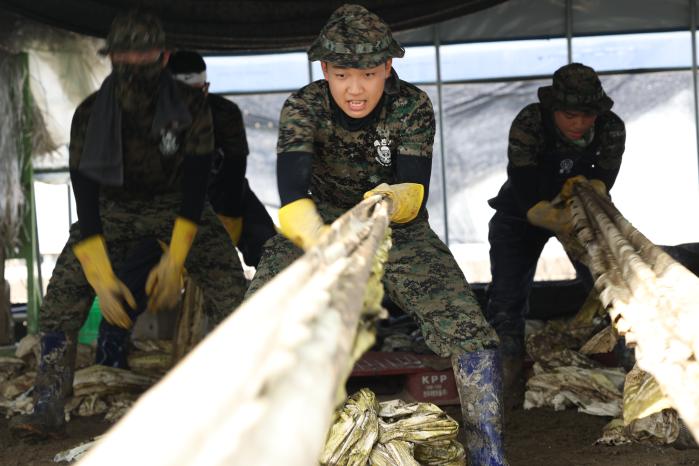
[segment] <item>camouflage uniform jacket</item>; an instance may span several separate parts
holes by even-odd
[[[400,80],[395,75],[388,79],[376,119],[370,124],[356,131],[347,130],[335,120],[331,103],[332,98],[327,81],[322,80],[311,83],[290,96],[285,103],[281,112],[277,152],[281,158],[285,153],[300,152],[313,154],[310,188],[311,195],[325,221],[331,221],[363,199],[363,194],[381,183],[396,183],[396,160],[398,155],[431,158],[435,129],[434,113],[428,96],[415,86]],[[420,217],[426,218],[424,211]]]
[[[101,199],[112,201],[147,200],[160,195],[178,195],[182,192],[183,172],[183,163],[185,155],[196,156],[208,156],[214,151],[214,139],[211,113],[203,93],[184,84],[176,82],[178,93],[185,101],[192,117],[192,124],[176,136],[176,142],[153,138],[150,133],[154,114],[154,104],[149,111],[133,114],[122,112],[122,151],[124,159],[124,180],[122,187],[100,187]],[[69,150],[71,169],[78,170],[91,109],[97,94],[93,93],[78,106],[73,117]],[[175,152],[166,156],[160,145],[174,143],[178,146]]]
[[[597,117],[591,142],[584,146],[578,146],[561,135],[555,126],[552,114],[541,107],[537,102],[522,109],[513,122],[509,134],[507,180],[496,197],[490,200],[489,204],[496,210],[524,218],[528,209],[541,200],[551,200],[559,193],[565,180],[576,175],[583,175],[590,179],[600,179],[611,189],[619,171],[625,147],[625,127],[623,122],[617,115],[610,111],[603,112]]]

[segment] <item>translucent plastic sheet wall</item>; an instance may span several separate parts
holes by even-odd
[[[25,58],[19,54],[10,54],[0,49],[0,115],[2,115],[2,124],[0,124],[0,247],[8,248],[16,245],[21,224],[24,201],[24,196],[21,185],[22,142],[21,138],[22,94],[26,74]]]
[[[446,187],[448,208],[449,246],[469,281],[486,282],[490,280],[490,271],[488,235],[488,223],[494,212],[487,203],[488,199],[494,197],[506,178],[507,150],[509,127],[513,119],[524,106],[536,100],[536,89],[547,81],[534,80],[493,83],[443,85],[445,135]],[[575,275],[558,243],[550,242],[543,254],[536,279],[565,279]]]
[[[620,173],[612,193],[614,201],[627,218],[653,241],[659,244],[674,244],[697,241],[699,192],[693,110],[691,71],[603,76],[602,80],[606,90],[615,101],[614,111],[625,121],[627,132],[626,150]],[[488,221],[494,212],[487,204],[487,200],[496,195],[506,176],[508,127],[520,109],[530,102],[536,102],[536,89],[549,81],[533,80],[482,84],[456,84],[444,86],[445,136],[448,212],[450,246],[463,268],[476,280],[487,279]],[[561,272],[555,263],[568,263],[560,250],[553,249],[547,253],[553,262],[542,265],[555,275]]]
[[[603,76],[602,83],[615,100],[614,110],[626,122],[627,136],[626,151],[617,183],[612,193],[615,202],[622,213],[654,243],[668,245],[699,241],[699,188],[693,103],[692,75],[690,71]]]
[[[235,96],[231,98],[241,109],[246,127],[246,133],[250,152],[247,164],[247,177],[253,190],[261,201],[272,214],[272,218],[276,221],[277,217],[276,213],[280,202],[277,188],[276,175],[276,149],[279,115],[283,104],[289,93],[267,94],[242,96]]]

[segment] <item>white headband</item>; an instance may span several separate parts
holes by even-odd
[[[189,85],[204,85],[207,81],[207,77],[206,70],[198,73],[185,73],[173,74],[173,77],[177,80]]]

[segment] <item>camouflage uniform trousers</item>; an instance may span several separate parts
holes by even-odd
[[[241,302],[248,284],[243,274],[238,255],[228,235],[209,205],[204,209],[197,233],[185,265],[188,275],[203,291],[206,301],[206,310],[212,326],[222,322]],[[179,196],[160,196],[154,200],[119,202],[101,201],[101,219],[109,257],[115,271],[128,257],[130,251],[145,238],[150,237],[169,243],[174,222],[180,203]],[[73,332],[79,330],[86,318],[95,295],[71,249],[80,240],[79,226],[76,222],[71,227],[69,240],[60,255],[48,285],[47,292],[40,310],[39,322],[41,331],[58,331]]]
[[[387,296],[404,311],[416,319],[427,344],[435,353],[443,357],[497,347],[499,338],[485,319],[475,297],[459,267],[448,248],[430,228],[426,221],[418,221],[411,224],[392,228],[392,246],[385,268],[383,283]],[[246,297],[251,295],[304,253],[281,235],[276,235],[265,244],[263,255]]]

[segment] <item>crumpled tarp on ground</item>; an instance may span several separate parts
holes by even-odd
[[[579,412],[601,416],[618,416],[622,411],[622,390],[624,373],[622,368],[584,368],[573,366],[562,366],[545,370],[535,365],[535,375],[527,381],[527,390],[525,394],[524,408],[551,407],[558,411],[571,407],[577,407]]]
[[[133,341],[134,347],[128,358],[131,370],[118,369],[94,364],[95,349],[86,345],[79,344],[73,386],[73,396],[66,401],[65,412],[67,421],[72,416],[91,416],[104,414],[107,421],[115,422],[124,415],[140,395],[158,381],[171,366],[172,343],[168,341]],[[33,411],[33,399],[32,394],[39,354],[39,340],[37,336],[27,336],[19,343],[14,357],[0,358],[0,412],[8,418],[20,414],[26,414]]]
[[[684,446],[697,446],[686,428],[666,397],[662,392],[659,385],[652,375],[635,366],[626,376],[623,397],[623,416],[613,420],[604,427],[602,437],[595,443],[607,445],[618,445],[636,442],[658,445],[669,445],[679,441]]]
[[[678,439],[681,429],[681,421],[674,409],[666,409],[659,412],[655,413],[643,418],[632,421],[629,425],[624,425],[623,418],[616,418],[609,422],[603,429],[602,436],[594,443],[604,445],[613,446],[634,443],[648,443],[656,445],[668,445],[673,443]]]
[[[345,466],[385,465],[398,466],[440,465],[449,466],[465,466],[465,452],[462,445],[457,441],[458,423],[433,404],[427,403],[406,403],[400,400],[378,403],[373,392],[365,388],[351,396],[343,406],[336,411],[335,419],[319,461],[322,465]]]
[[[637,442],[659,445],[680,444],[685,447],[695,447],[696,443],[652,376],[636,366],[627,374],[622,368],[605,368],[587,355],[610,353],[617,343],[618,336],[605,317],[606,313],[593,291],[581,310],[572,321],[551,321],[527,337],[526,346],[528,354],[535,362],[533,368],[534,375],[527,381],[524,408],[551,407],[558,410],[576,406],[580,412],[595,415],[610,416],[615,418],[604,427],[602,435],[595,443],[607,445],[619,445]]]
[[[590,295],[577,315],[571,321],[550,321],[541,329],[528,336],[526,340],[527,353],[534,360],[533,375],[527,382],[527,390],[525,394],[524,408],[551,407],[557,410],[561,410],[571,407],[577,407],[580,412],[602,416],[618,416],[622,411],[622,391],[625,373],[622,368],[606,368],[586,355],[607,352],[616,344],[616,338],[613,332],[608,330],[605,310],[593,291]],[[580,348],[585,348],[584,355]]]

